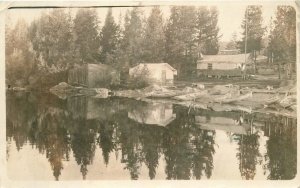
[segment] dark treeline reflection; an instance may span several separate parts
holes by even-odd
[[[268,179],[292,179],[296,173],[296,120],[283,117],[262,116],[228,112],[214,112],[206,110],[192,110],[182,106],[160,103],[148,103],[139,101],[119,99],[96,99],[85,97],[75,97],[61,100],[49,94],[17,93],[7,93],[7,141],[14,140],[18,152],[25,144],[29,144],[47,158],[51,166],[55,179],[59,180],[63,168],[63,161],[69,161],[71,152],[79,167],[84,180],[88,173],[87,165],[92,165],[97,146],[101,148],[104,163],[108,166],[113,153],[120,153],[118,160],[123,164],[130,175],[131,179],[139,179],[142,163],[147,167],[150,179],[155,179],[157,167],[162,156],[165,162],[165,172],[167,179],[200,179],[204,176],[209,179],[213,173],[214,165],[213,157],[217,146],[215,142],[216,130],[224,129],[232,140],[237,143],[238,149],[236,155],[238,160],[241,177],[245,179],[251,179],[255,177],[257,164],[261,164],[265,157],[263,166]],[[267,151],[266,156],[260,153],[259,131],[263,131],[268,138],[266,145]]]

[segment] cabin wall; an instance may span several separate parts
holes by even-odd
[[[108,87],[112,85],[116,85],[119,84],[120,80],[120,75],[117,71],[110,67],[106,65],[98,64],[87,64],[89,65],[84,65],[80,67],[75,68],[69,71],[68,76],[68,83],[71,85],[78,85],[87,87],[92,88]]]
[[[88,67],[88,87],[91,88],[107,87],[108,86],[110,82],[109,81],[110,77],[109,76],[109,70],[107,66],[102,66],[90,64]]]
[[[87,71],[87,65],[82,65],[82,66],[74,68],[70,70],[69,69],[68,76],[68,83],[71,85],[77,85],[84,86],[88,86],[88,81],[87,76],[88,78]]]
[[[203,62],[205,63],[198,63],[197,65],[197,69],[201,69],[203,70],[208,69],[208,64],[211,64],[212,65],[212,69],[215,70],[227,70],[236,69],[241,67],[241,64],[239,63],[209,63]]]
[[[211,76],[209,75],[218,76],[216,75],[221,76],[242,76],[243,74],[243,73],[240,69],[226,70],[209,70],[205,69],[207,70],[197,70],[197,75],[200,76]]]
[[[198,76],[205,75],[210,75],[229,76],[240,76],[244,73],[243,72],[240,67],[242,66],[238,63],[211,63],[211,69],[208,69],[208,65],[209,63],[204,62],[202,63],[198,63],[197,66],[197,74]]]
[[[163,82],[164,80],[163,76],[163,72],[164,70],[166,75],[165,80],[168,83],[173,83],[174,77],[174,72],[168,68],[166,67],[162,67],[158,69],[150,69],[150,73],[149,78],[150,78],[157,82]]]
[[[147,71],[147,74],[144,75],[149,79],[150,83],[151,82],[163,84],[164,82],[165,81],[165,83],[173,83],[174,77],[174,72],[168,67],[163,66],[156,68],[155,66],[155,68],[147,66],[146,69],[144,69],[144,67],[139,65],[133,68],[131,68],[129,72],[130,76],[134,76],[139,75],[145,70]],[[164,81],[163,75],[163,71],[165,71],[166,77],[166,78]]]

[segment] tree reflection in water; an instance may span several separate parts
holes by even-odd
[[[109,165],[111,154],[121,152],[120,162],[124,164],[130,175],[131,179],[139,179],[143,163],[147,167],[150,180],[155,178],[160,159],[165,161],[165,173],[167,179],[200,179],[204,176],[209,179],[213,176],[216,132],[215,128],[211,129],[203,128],[196,118],[204,114],[207,122],[219,121],[217,117],[228,117],[219,120],[230,122],[231,115],[226,112],[218,113],[207,110],[197,111],[192,111],[182,106],[166,104],[150,104],[139,101],[119,99],[96,99],[84,97],[76,97],[60,100],[49,94],[44,94],[37,96],[30,93],[7,93],[7,137],[7,153],[9,153],[9,146],[10,140],[14,140],[17,150],[21,150],[25,143],[30,145],[48,158],[55,179],[58,180],[64,167],[62,162],[69,161],[71,152],[80,169],[84,180],[88,173],[88,165],[93,165],[93,161],[97,147],[101,147],[103,160],[106,166]],[[283,117],[254,117],[253,118],[264,122],[263,132],[269,139],[266,144],[267,151],[264,165],[265,171],[269,173],[267,179],[292,179],[296,173],[296,120]],[[251,179],[255,177],[257,163],[261,162],[261,155],[259,151],[259,141],[260,135],[255,132],[248,131],[246,135],[236,134],[235,139],[238,146],[237,155],[240,164],[239,168],[241,175],[244,179]],[[222,124],[216,127],[222,128]],[[235,126],[229,130],[234,130]],[[150,124],[154,122],[158,124]]]
[[[259,152],[259,144],[258,140],[259,136],[257,133],[249,133],[246,135],[241,135],[239,140],[238,143],[239,146],[237,156],[239,160],[239,168],[241,175],[243,179],[250,180],[254,179],[256,171],[256,164],[258,163],[258,159],[261,155]]]
[[[295,119],[292,119],[284,117],[274,117],[269,121],[265,123],[265,134],[270,138],[267,142],[267,153],[265,157],[267,158],[267,162],[266,167],[270,172],[267,179],[276,180],[289,180],[295,178],[297,171],[297,126],[296,128],[297,123]]]

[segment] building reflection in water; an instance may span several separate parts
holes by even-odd
[[[139,123],[144,124],[156,125],[165,126],[169,124],[176,118],[176,114],[173,113],[173,106],[172,104],[164,103],[158,103],[153,102],[149,103],[142,103],[142,105],[140,105],[133,109],[128,112],[128,117],[133,120]]]
[[[7,159],[9,163],[17,162],[10,160],[15,153],[10,153],[10,150],[15,148],[17,153],[21,152],[23,148],[28,145],[33,146],[28,151],[39,151],[40,157],[46,156],[51,168],[54,179],[59,180],[64,169],[69,174],[67,167],[73,157],[84,180],[89,174],[89,166],[95,165],[95,155],[100,147],[104,164],[109,168],[113,156],[119,163],[113,164],[126,171],[132,179],[139,179],[145,166],[150,179],[164,178],[169,179],[217,179],[222,177],[214,176],[216,163],[215,156],[217,149],[223,147],[223,142],[216,142],[219,132],[227,132],[231,144],[235,144],[237,149],[230,151],[235,157],[236,161],[227,161],[239,164],[237,169],[226,169],[228,172],[238,170],[242,179],[255,179],[258,174],[257,167],[263,167],[264,172],[263,179],[293,179],[296,174],[297,143],[296,126],[296,120],[287,117],[256,114],[250,114],[238,112],[216,112],[208,110],[191,110],[183,106],[160,103],[148,103],[139,101],[119,99],[98,99],[83,97],[75,97],[62,100],[51,95],[45,94],[39,96],[31,93],[7,93],[6,135],[7,143]],[[262,145],[261,139],[266,139],[266,144]],[[261,147],[265,148],[265,152],[260,151]],[[157,178],[159,169],[160,174]],[[13,171],[17,169],[8,169]]]

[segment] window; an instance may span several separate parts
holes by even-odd
[[[212,64],[210,63],[208,63],[208,70],[212,70]]]

